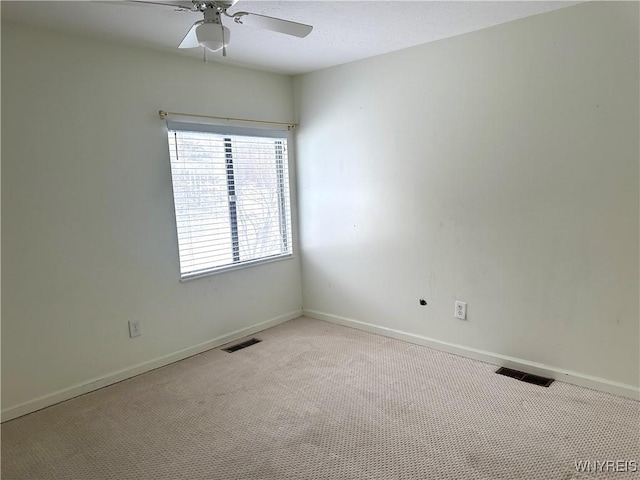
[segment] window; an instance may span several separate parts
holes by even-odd
[[[168,133],[181,277],[187,279],[226,269],[291,255],[292,251],[288,165],[287,132],[168,122]]]

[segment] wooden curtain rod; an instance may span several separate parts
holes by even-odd
[[[248,123],[285,127],[289,130],[295,128],[299,125],[297,124],[281,122],[264,121],[238,118],[222,117],[204,115],[192,114],[176,112],[170,112],[162,110],[159,110],[159,115],[161,119],[165,119],[169,116],[179,116],[186,117],[203,118]]]

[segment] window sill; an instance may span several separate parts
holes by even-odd
[[[184,282],[228,272],[252,267],[254,266],[277,262],[294,258],[294,254],[288,254],[260,259],[256,260],[212,269],[192,274],[181,278],[180,281]]]

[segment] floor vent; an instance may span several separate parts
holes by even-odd
[[[554,380],[550,378],[543,377],[530,374],[524,372],[501,367],[495,372],[498,374],[510,377],[524,382],[533,384],[545,387],[549,387]]]
[[[247,340],[229,347],[222,349],[225,351],[231,353],[245,348],[258,343],[262,341],[261,340],[254,338]]]

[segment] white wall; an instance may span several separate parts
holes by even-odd
[[[157,116],[158,109],[280,121],[292,121],[292,78],[225,66],[153,51],[2,24],[2,205],[2,299],[2,408],[11,416],[65,397],[60,391],[82,384],[268,320],[299,315],[301,300],[299,258],[180,283],[165,124]],[[140,319],[143,336],[129,340],[127,320]]]
[[[583,4],[450,39],[297,77],[295,81],[300,128],[297,137],[304,310],[323,318],[355,320],[408,333],[629,386],[632,392],[639,384],[639,49],[638,2]],[[454,298],[468,302],[468,322],[453,319]],[[429,302],[426,308],[417,303],[421,296]]]

